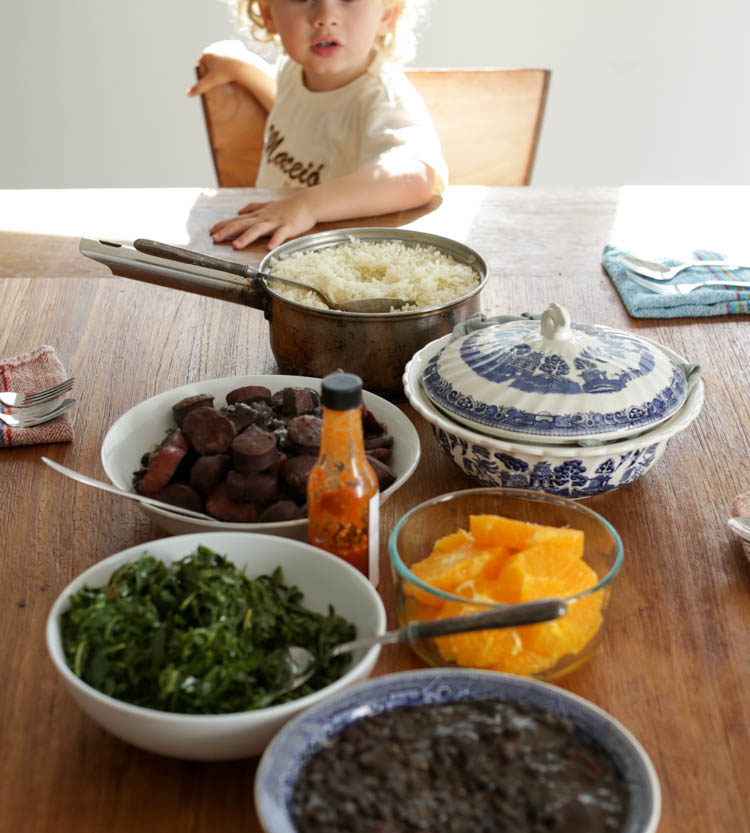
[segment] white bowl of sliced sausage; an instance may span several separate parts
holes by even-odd
[[[252,531],[306,540],[305,485],[310,466],[317,456],[320,426],[319,379],[301,376],[269,375],[233,377],[202,381],[167,390],[134,406],[113,424],[104,438],[101,454],[104,471],[115,486],[211,516],[204,520],[141,503],[142,510],[163,530],[174,535],[205,531]],[[365,446],[381,483],[381,502],[386,500],[414,471],[420,458],[420,442],[413,424],[399,408],[377,395],[363,391]]]

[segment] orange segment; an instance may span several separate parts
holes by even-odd
[[[430,555],[425,559],[412,565],[412,572],[426,583],[443,591],[454,592],[457,585],[478,576],[497,575],[503,560],[508,553],[505,547],[478,548],[472,537],[462,529],[458,532],[444,537],[436,543]],[[408,585],[404,590],[426,605],[440,605],[441,600],[412,585]]]
[[[513,602],[527,601],[553,595],[570,596],[589,588],[597,582],[597,577],[593,570],[573,552],[566,550],[556,539],[550,539],[523,550],[509,557],[499,573],[498,582],[503,588],[507,598]]]
[[[556,661],[567,653],[578,653],[595,635],[602,623],[602,590],[592,595],[570,603],[566,615],[557,620],[531,626],[527,643],[530,649],[545,655],[554,657]]]
[[[521,550],[533,544],[546,540],[557,540],[559,544],[577,553],[580,557],[583,553],[583,531],[564,527],[554,527],[530,523],[494,515],[478,515],[470,517],[470,534],[481,548],[502,544],[512,550]]]
[[[495,670],[523,676],[529,676],[543,672],[554,665],[556,660],[549,657],[540,655],[530,650],[524,645],[522,650],[514,654],[504,654],[493,666],[485,666],[490,670]]]
[[[470,517],[470,533],[479,546],[491,546],[501,543],[513,550],[521,549],[527,545],[534,533],[536,526],[528,523],[495,515],[475,515]]]
[[[511,651],[515,652],[522,647],[514,629],[495,629],[438,637],[435,641],[441,654],[445,659],[453,661],[460,665],[470,667],[483,667],[492,665],[498,655]],[[437,618],[444,618],[464,616],[485,611],[487,606],[466,603],[446,602],[440,610]],[[478,591],[472,598],[484,601],[492,600]]]
[[[500,657],[514,657],[523,651],[523,644],[516,628],[507,628],[487,631],[479,631],[462,634],[452,635],[449,639],[458,664],[466,667],[491,668],[497,663]]]

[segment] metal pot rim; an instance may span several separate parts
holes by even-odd
[[[293,239],[274,249],[264,256],[258,267],[259,271],[268,271],[268,264],[272,259],[302,251],[314,251],[349,242],[353,239],[398,241],[408,245],[432,246],[462,263],[471,267],[481,277],[478,285],[468,293],[443,304],[412,310],[377,313],[360,313],[311,307],[288,298],[272,288],[263,280],[265,290],[275,301],[295,307],[308,313],[338,319],[398,319],[421,318],[457,306],[482,291],[488,279],[488,271],[486,263],[479,253],[464,243],[438,235],[407,229],[387,227],[354,227],[321,232]]]

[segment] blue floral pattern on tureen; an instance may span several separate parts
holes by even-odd
[[[572,357],[538,350],[528,343],[519,340],[519,331],[530,330],[534,324],[506,326],[480,330],[466,337],[460,345],[459,356],[464,365],[477,376],[495,385],[525,393],[539,394],[541,403],[545,395],[561,395],[573,409],[560,414],[545,410],[531,411],[507,403],[511,397],[505,396],[505,404],[491,404],[456,388],[441,372],[442,351],[433,357],[426,366],[422,380],[425,391],[435,405],[466,422],[513,434],[518,433],[573,441],[596,435],[641,431],[664,420],[681,406],[687,395],[687,379],[681,366],[672,361],[672,373],[666,384],[643,401],[632,402],[626,397],[608,397],[608,403],[618,403],[614,410],[575,410],[576,400],[590,404],[591,398],[626,391],[629,383],[652,373],[656,364],[656,353],[647,343],[599,328],[575,325],[573,329],[591,337],[585,347]]]
[[[457,463],[464,472],[485,485],[529,489],[574,499],[589,497],[616,489],[637,479],[656,463],[663,451],[666,443],[660,442],[597,458],[594,466],[588,463],[585,452],[580,457],[556,461],[541,459],[532,464],[507,452],[493,452],[481,445],[473,443],[432,425],[432,430],[443,452]]]
[[[613,336],[578,324],[574,329],[597,338],[597,353],[585,348],[573,358],[573,368],[561,354],[548,354],[535,350],[527,343],[517,343],[518,335],[512,329],[504,334],[500,329],[492,333],[492,352],[498,356],[497,360],[488,365],[488,353],[481,331],[469,337],[462,343],[460,353],[463,360],[476,374],[494,383],[509,382],[511,387],[540,394],[553,393],[573,394],[614,392],[623,390],[630,380],[647,375],[655,368],[654,352],[642,343],[624,340],[622,335]],[[615,374],[608,374],[606,368],[613,358],[632,363],[622,368]]]

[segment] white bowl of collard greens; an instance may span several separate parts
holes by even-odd
[[[175,536],[141,544],[102,560],[72,581],[57,598],[48,617],[46,635],[50,658],[76,702],[94,721],[120,739],[151,752],[192,760],[226,760],[259,755],[278,729],[297,712],[369,675],[379,655],[379,646],[354,652],[340,665],[337,660],[326,660],[307,686],[279,700],[275,695],[284,672],[280,664],[285,644],[301,644],[324,657],[326,648],[353,637],[385,632],[386,614],[377,590],[361,573],[334,555],[293,539],[251,533],[215,532]]]

